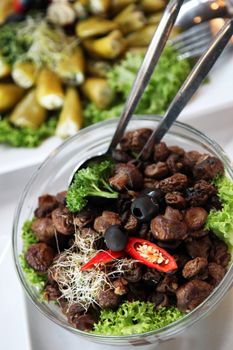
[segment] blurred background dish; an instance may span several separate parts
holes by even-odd
[[[37,148],[44,139],[56,135],[60,138],[65,138],[74,134],[82,127],[110,118],[119,116],[147,46],[160,19],[167,0],[80,0],[74,1],[64,0],[49,2],[45,0],[30,1],[14,0],[2,0],[0,24],[2,24],[0,35],[0,94],[1,98],[0,107],[0,144],[16,147]],[[136,113],[140,114],[163,114],[171,100],[191,69],[193,62],[187,60],[187,47],[182,51],[182,55],[171,47],[165,51],[148,88],[143,96]],[[182,28],[186,28],[195,22],[190,19],[205,8],[211,9],[211,16],[229,16],[230,12],[228,2],[191,0],[183,5],[179,19],[171,37],[177,36]],[[76,105],[75,111],[70,108],[71,103]],[[209,14],[200,20],[210,18]],[[33,100],[35,109],[31,107]],[[7,150],[4,145],[3,150]]]
[[[15,147],[26,147],[31,148],[39,146],[43,140],[54,134],[62,138],[70,137],[83,127],[105,119],[118,116],[125,101],[143,57],[167,4],[167,0],[79,0],[75,1],[63,0],[50,2],[42,1],[3,0],[2,7],[3,15],[0,36],[0,142]],[[141,103],[138,108],[138,113],[160,113],[164,111],[192,66],[187,60],[178,60],[176,51],[169,47],[164,54],[156,75],[147,96],[143,96]],[[172,73],[167,73],[166,67],[172,65]],[[75,112],[69,106],[76,104]],[[180,31],[174,28],[173,35]]]
[[[230,52],[225,54],[218,62],[210,75],[209,82],[201,87],[197,95],[192,100],[179,118],[179,121],[183,121],[195,126],[198,127],[210,119],[212,114],[216,115],[219,114],[219,120],[222,117],[226,110],[233,110],[233,99],[232,95],[233,87],[233,58]],[[0,145],[0,161],[1,165],[0,170],[0,174],[19,169],[24,167],[41,163],[52,150],[63,141],[57,137],[52,137],[47,140],[39,147],[32,149],[21,148],[21,149],[10,148],[6,146]],[[229,113],[225,115],[230,119]],[[224,119],[226,123],[228,119]],[[223,124],[221,128],[225,128]]]
[[[103,10],[96,12],[95,1],[83,0],[72,1],[64,0],[52,3],[47,9],[48,1],[24,1],[2,0],[1,4],[0,63],[0,94],[1,98],[0,109],[0,159],[1,163],[0,174],[41,162],[52,149],[62,142],[62,138],[73,134],[81,127],[109,118],[118,117],[128,94],[148,43],[161,16],[161,12],[166,4],[166,0],[109,0],[110,7],[105,5],[109,2],[101,2]],[[179,119],[186,121],[220,110],[233,107],[233,68],[232,50],[230,47],[217,64],[208,80],[189,104]],[[190,61],[177,59],[177,53],[172,49],[164,54],[138,108],[136,113],[155,114],[162,114],[191,68]],[[189,8],[189,19],[204,6],[212,9],[212,15],[229,15],[230,2],[189,0],[183,5],[178,22],[187,17],[187,8]],[[209,24],[204,23],[205,29],[204,35],[205,39],[201,52],[210,38]],[[30,17],[25,21],[28,9],[32,6],[41,17]],[[177,40],[186,49],[182,51],[183,59],[187,54],[187,41],[183,44],[182,34],[178,34]],[[127,54],[124,59],[118,48],[127,41],[128,43]],[[65,11],[63,16],[72,24],[60,23],[61,8]],[[117,51],[114,43],[114,58],[113,60],[112,42],[117,43]],[[76,109],[69,108],[70,104],[75,104]],[[107,53],[108,60],[100,55]],[[95,42],[98,42],[98,52],[92,53],[97,50]],[[73,11],[75,16],[66,15]],[[36,102],[33,110],[31,101]],[[48,21],[57,23],[52,26]],[[132,20],[128,23],[129,14]],[[198,25],[193,30],[199,30]],[[28,6],[20,7],[23,3]]]

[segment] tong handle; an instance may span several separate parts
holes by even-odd
[[[168,108],[164,116],[159,124],[152,134],[139,155],[137,159],[147,159],[150,155],[155,144],[159,143],[165,134],[166,133],[182,111],[208,74],[212,67],[219,57],[227,44],[231,38],[233,31],[233,19],[226,21],[226,23],[218,33],[208,49],[200,58],[192,70],[184,83],[178,92]]]
[[[126,127],[132,115],[136,108],[145,89],[148,84],[155,67],[160,57],[179,12],[181,6],[184,0],[171,0],[168,4],[166,8],[162,18],[154,35],[146,53],[144,59],[135,79],[134,83],[125,105],[119,121],[118,125],[111,142],[109,147],[108,152],[111,152],[116,147],[123,135]]]

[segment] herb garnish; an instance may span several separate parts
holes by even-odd
[[[107,181],[110,176],[113,167],[113,163],[109,161],[103,161],[103,162],[96,164],[80,170],[76,173],[74,181],[71,185],[68,191],[66,198],[67,205],[68,209],[72,212],[80,211],[88,202],[87,197],[92,196],[102,197],[111,199],[117,198],[119,194],[111,188]]]

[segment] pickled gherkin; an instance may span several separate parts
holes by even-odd
[[[79,85],[83,83],[85,76],[85,60],[82,48],[78,45],[73,51],[70,56],[66,56],[60,60],[57,64],[55,68],[55,70],[58,76],[65,82],[72,85]]]
[[[141,46],[145,46],[149,45],[154,34],[156,29],[156,26],[152,24],[150,25],[148,25],[137,31],[129,34],[126,38],[128,46],[130,47]]]
[[[61,112],[59,118],[55,133],[58,137],[65,138],[73,135],[82,127],[83,121],[83,116],[82,107],[78,91],[73,87],[69,87],[67,90],[64,101],[64,104]]]
[[[111,103],[113,99],[114,95],[112,90],[109,85],[107,80],[105,79],[93,77],[88,77],[85,81],[82,87],[85,95],[89,100],[95,104],[98,108],[103,109],[107,108]]]
[[[64,99],[64,93],[63,91],[61,82],[57,74],[46,68],[43,68],[40,73],[37,82],[37,86],[36,93],[37,99],[40,105],[49,110],[59,109],[63,105]]]
[[[99,77],[106,78],[108,73],[112,67],[110,63],[105,61],[90,60],[88,61],[87,62],[87,72],[91,75],[93,75]]]
[[[89,0],[89,8],[91,13],[95,15],[107,15],[108,12],[110,7],[111,0]]]
[[[2,58],[0,54],[0,79],[3,78],[4,78],[10,75],[11,71],[11,68],[9,64],[5,61],[3,57]]]
[[[152,13],[155,12],[160,11],[166,7],[167,1],[165,0],[140,0],[140,4],[141,4],[143,10],[148,13]]]
[[[125,34],[135,31],[141,28],[145,25],[146,21],[146,19],[142,11],[141,11],[133,4],[127,7],[118,14],[113,20],[118,24],[121,31]]]
[[[37,76],[38,71],[37,67],[35,63],[31,61],[20,61],[15,63],[12,69],[12,77],[16,84],[24,88],[29,88],[33,86],[35,84]]]
[[[121,10],[131,4],[133,4],[137,3],[137,0],[112,0],[111,3],[111,11],[114,13],[121,11]]]
[[[84,39],[101,35],[104,35],[108,33],[117,28],[117,24],[110,20],[102,18],[94,17],[89,17],[89,18],[79,22],[76,26],[76,33],[79,38]]]
[[[127,54],[129,51],[129,53],[137,55],[143,55],[145,54],[147,50],[147,46],[144,47],[142,46],[138,47],[131,47],[127,50]]]
[[[0,83],[0,113],[5,112],[14,107],[19,100],[23,97],[25,90],[18,86],[12,83]]]
[[[94,40],[90,39],[86,39],[83,43],[85,48],[91,53],[103,58],[108,59],[113,59],[119,56],[124,50],[126,46],[126,43],[121,32],[118,30],[114,30],[113,32],[102,38]]]
[[[75,11],[76,15],[78,19],[83,19],[87,17],[88,15],[88,10],[89,0],[77,0],[73,3],[73,7]]]
[[[36,96],[36,90],[34,89],[30,91],[29,91],[25,97],[17,104],[10,116],[9,119],[11,123],[18,127],[25,127],[37,129],[38,128],[45,122],[47,116],[47,112],[38,102]]]
[[[164,12],[159,12],[152,14],[148,16],[147,17],[147,23],[149,24],[153,24],[157,26],[159,23],[162,17],[163,13]]]

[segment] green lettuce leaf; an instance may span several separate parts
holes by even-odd
[[[231,253],[233,253],[233,184],[230,179],[224,176],[214,178],[214,184],[218,190],[218,195],[222,204],[222,209],[217,211],[215,210],[211,210],[208,216],[206,227],[207,229],[211,230],[221,239],[227,244]]]
[[[123,103],[119,103],[106,110],[101,110],[93,103],[88,103],[85,108],[84,111],[85,121],[84,119],[85,125],[86,126],[88,126],[98,122],[103,121],[107,119],[111,119],[116,118],[120,116],[123,109],[124,104]]]
[[[125,336],[133,334],[146,332],[161,328],[177,320],[183,316],[183,313],[179,311],[176,307],[164,307],[156,311],[153,303],[148,302],[136,301],[132,302],[126,301],[115,311],[109,310],[102,310],[101,313],[100,318],[98,323],[94,324],[94,328],[93,333],[98,334],[108,335],[115,336]]]
[[[19,35],[19,30],[23,28],[21,23],[10,23],[8,24],[4,24],[4,26],[1,26],[0,33],[0,42],[1,54],[9,64],[13,64],[23,56],[25,55],[29,47],[29,43],[26,36]]]
[[[37,129],[27,128],[18,128],[11,125],[7,118],[0,119],[0,143],[4,143],[16,147],[26,147],[30,148],[35,147],[41,144],[43,140],[53,135],[54,135],[57,122],[57,117],[51,117]]]
[[[21,268],[29,285],[33,285],[41,294],[47,281],[47,275],[41,275],[39,274],[30,267],[27,262],[25,257],[25,253],[29,247],[31,245],[38,242],[38,241],[33,232],[31,229],[31,226],[33,222],[33,220],[29,221],[29,220],[24,223],[22,230],[23,251],[19,258]]]
[[[169,46],[165,48],[165,49],[162,55],[147,87],[136,110],[136,114],[163,114],[190,71],[191,70],[191,66],[188,60],[179,60],[175,49]],[[120,116],[125,102],[128,96],[139,68],[144,56],[139,54],[135,55],[129,53],[121,62],[116,64],[108,73],[108,81],[116,96],[112,106],[107,110],[102,110],[96,107],[94,104],[88,105],[84,112],[87,126],[95,122],[101,121],[106,119]]]
[[[166,109],[190,71],[190,63],[186,60],[180,60],[178,59],[176,50],[170,46],[167,46],[161,56],[157,66],[145,91],[142,96],[141,100],[137,109],[138,114],[143,113],[147,114],[151,113],[160,114],[164,113]],[[139,55],[128,54],[121,64],[117,65],[108,73],[108,77],[110,85],[116,92],[122,94],[124,101],[126,100],[133,84],[137,72],[142,62],[143,56]]]

